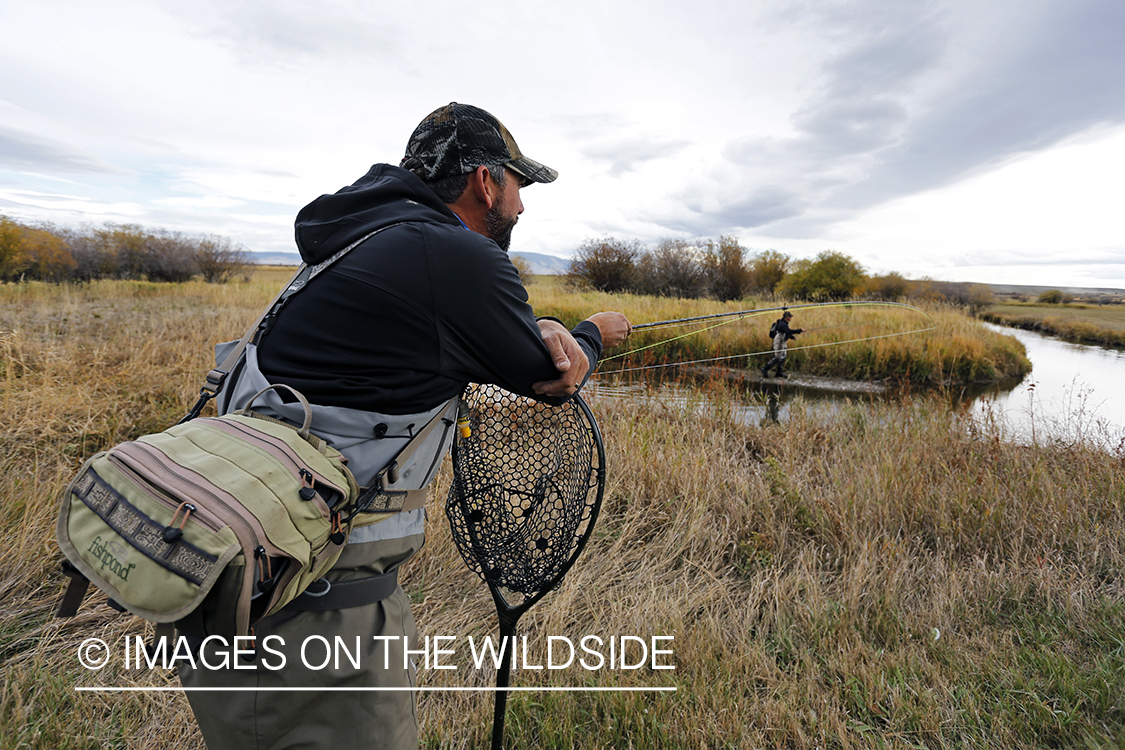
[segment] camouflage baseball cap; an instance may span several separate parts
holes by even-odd
[[[545,183],[553,182],[557,177],[556,171],[524,156],[509,132],[494,116],[479,108],[454,102],[435,110],[422,121],[412,134],[400,166],[415,173],[425,182],[471,172],[479,166],[504,165],[531,181]]]

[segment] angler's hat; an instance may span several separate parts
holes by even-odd
[[[531,181],[545,183],[553,182],[557,177],[556,171],[524,156],[509,132],[494,116],[479,108],[454,102],[435,110],[420,123],[411,136],[400,166],[413,172],[426,182],[468,173],[480,166],[504,165]]]

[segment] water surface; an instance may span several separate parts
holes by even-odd
[[[1071,343],[1033,332],[985,324],[991,330],[1014,337],[1023,343],[1034,370],[1022,379],[995,384],[967,386],[953,394],[955,403],[970,405],[970,413],[976,418],[996,424],[1007,439],[1023,442],[1086,441],[1114,451],[1125,448],[1125,351]],[[745,423],[787,420],[792,401],[797,397],[818,414],[831,415],[848,399],[863,401],[873,398],[896,397],[854,393],[831,393],[800,388],[800,374],[783,385],[768,384],[747,393],[735,407],[735,417]],[[612,377],[607,375],[590,382],[595,397],[624,398],[655,394],[664,402],[690,408],[701,405],[700,391],[682,383]]]
[[[1067,439],[1089,438],[1111,449],[1125,436],[1125,351],[1072,343],[1034,332],[986,324],[991,330],[1014,337],[1023,343],[1033,366],[1032,372],[1019,381],[995,385],[972,392],[976,414],[987,417],[992,414],[1001,415],[1011,437],[1022,440]]]

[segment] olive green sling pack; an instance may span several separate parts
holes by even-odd
[[[308,432],[308,421],[299,429],[245,409],[220,417],[201,417],[119,445],[90,457],[64,493],[58,521],[58,541],[65,556],[78,573],[131,613],[158,623],[177,623],[181,631],[198,637],[247,635],[253,623],[294,599],[337,560],[346,541],[348,521],[360,491],[341,454]]]
[[[92,582],[121,608],[159,624],[174,624],[182,633],[198,637],[248,635],[256,621],[283,608],[326,572],[340,556],[356,515],[381,510],[388,516],[411,506],[384,489],[386,480],[394,481],[398,461],[405,462],[441,420],[435,416],[361,492],[342,454],[310,432],[312,412],[305,398],[287,385],[270,387],[289,391],[305,409],[304,425],[297,427],[251,410],[261,391],[239,410],[219,417],[200,417],[204,403],[218,395],[231,369],[267,318],[341,253],[317,267],[304,266],[250,328],[232,352],[210,373],[193,410],[172,428],[117,445],[88,459],[63,493],[57,527],[57,540],[70,566],[63,565],[71,579],[58,614],[73,615]]]

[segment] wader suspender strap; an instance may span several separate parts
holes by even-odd
[[[293,277],[258,317],[221,364],[208,373],[204,384],[201,388],[199,398],[188,414],[180,420],[179,425],[199,416],[207,402],[217,396],[222,389],[229,374],[250,342],[272,323],[273,319],[291,296],[301,290],[316,276],[359,245],[380,232],[406,222],[397,222],[371,232],[357,240],[324,261],[311,266],[302,263]]]
[[[438,426],[443,424],[448,428],[454,423],[452,419],[443,418],[449,410],[450,404],[458,399],[459,395],[444,404],[441,408],[419,432],[411,437],[409,441],[374,478],[370,485],[361,489],[361,493],[357,501],[357,510],[346,520],[350,522],[355,515],[366,512],[397,512],[414,510],[425,506],[427,492],[425,488],[409,490],[386,490],[387,482],[393,483],[397,481],[400,465],[405,465],[427,438]],[[424,475],[428,476],[433,467],[432,464]],[[441,453],[434,460],[440,459]]]

